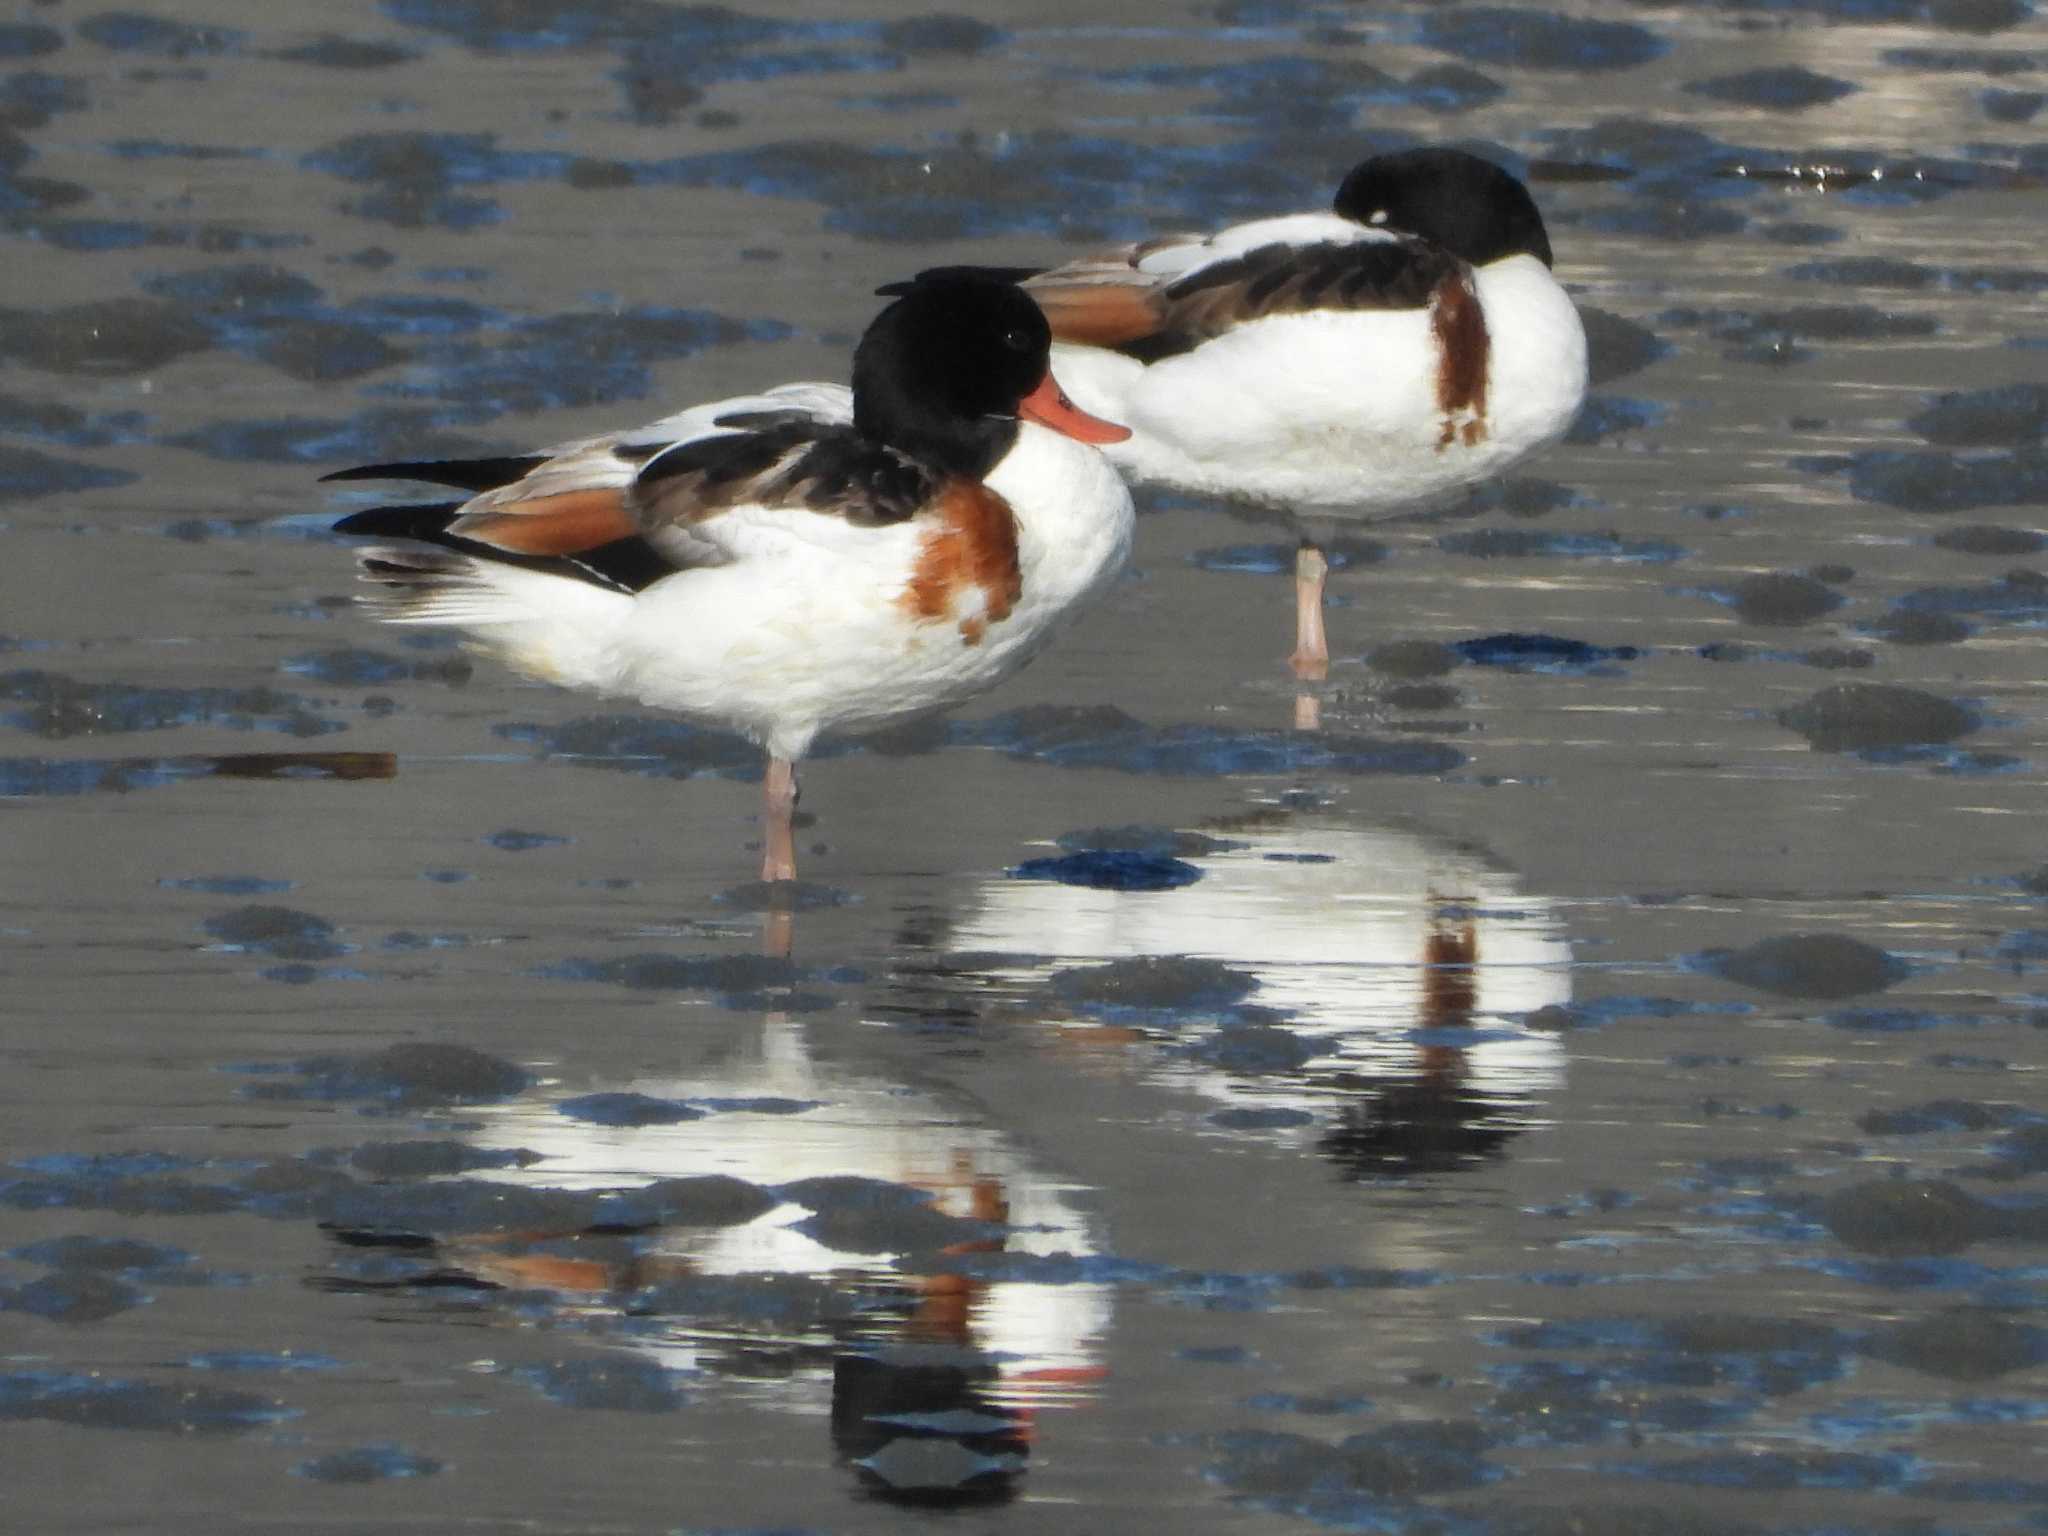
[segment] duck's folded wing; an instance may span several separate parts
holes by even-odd
[[[1058,341],[1112,348],[1149,362],[1181,353],[1249,322],[1272,316],[1324,312],[1416,310],[1428,307],[1443,284],[1465,271],[1460,260],[1429,242],[1401,235],[1298,244],[1282,240],[1231,250],[1181,245],[1147,253],[1139,247],[1121,273],[1106,264],[1077,263],[1045,273],[1024,285],[1045,312]]]
[[[328,479],[404,478],[457,487],[476,493],[455,508],[434,507],[439,521],[406,516],[427,509],[378,508],[343,519],[338,531],[461,543],[518,557],[577,559],[603,547],[638,543],[672,570],[731,558],[718,541],[696,537],[692,528],[699,517],[733,500],[732,483],[778,456],[788,442],[851,421],[851,395],[841,386],[805,383],[709,403],[624,432],[570,442],[527,457],[374,465],[332,474]],[[690,509],[681,468],[692,462],[726,467],[709,475],[703,505]],[[765,431],[779,441],[764,453],[758,445]],[[654,567],[636,558],[632,567],[641,574]]]

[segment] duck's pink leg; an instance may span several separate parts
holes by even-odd
[[[1316,545],[1305,541],[1298,550],[1295,571],[1297,645],[1289,659],[1296,676],[1304,681],[1320,681],[1326,677],[1329,657],[1323,614],[1323,593],[1328,564],[1326,557]]]
[[[792,881],[796,878],[793,817],[798,798],[798,789],[794,764],[787,760],[771,756],[767,763],[763,781],[763,859],[761,879],[765,882]]]

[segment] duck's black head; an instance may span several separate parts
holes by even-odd
[[[855,425],[862,433],[953,472],[981,478],[1007,453],[1016,440],[1020,402],[1039,388],[1049,373],[1050,328],[1036,304],[1015,284],[972,273],[939,271],[884,290],[902,295],[872,322],[855,352],[853,379]]]
[[[1454,148],[1425,148],[1373,157],[1354,168],[1341,184],[1334,203],[1336,212],[1357,222],[1425,237],[1475,266],[1518,254],[1533,255],[1550,267],[1553,256],[1541,216],[1527,188],[1512,174],[1488,161]]]

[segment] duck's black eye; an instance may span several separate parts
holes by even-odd
[[[1022,328],[1013,328],[1005,333],[1002,339],[1005,346],[1020,352],[1031,351],[1032,339],[1028,331]]]

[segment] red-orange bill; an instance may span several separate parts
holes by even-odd
[[[1129,428],[1091,415],[1073,405],[1049,370],[1040,384],[1018,403],[1018,414],[1084,443],[1103,444],[1125,441],[1133,434]]]

